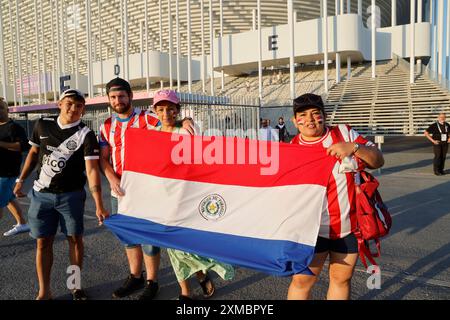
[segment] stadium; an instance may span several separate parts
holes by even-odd
[[[450,111],[449,80],[450,75],[449,46],[450,5],[444,0],[400,1],[355,1],[280,1],[207,1],[99,0],[81,1],[49,0],[13,1],[5,0],[1,2],[0,25],[1,94],[11,106],[11,111],[23,115],[50,112],[61,91],[68,88],[77,88],[86,93],[92,112],[86,115],[85,120],[106,118],[104,84],[113,77],[120,76],[130,81],[137,93],[135,105],[150,105],[153,92],[161,87],[175,88],[190,107],[189,112],[208,125],[224,128],[227,117],[235,120],[232,127],[241,127],[246,120],[246,127],[257,127],[262,117],[276,121],[278,116],[291,117],[289,106],[293,98],[305,92],[312,92],[324,95],[331,124],[349,123],[366,135],[421,135],[426,125],[440,112]],[[212,112],[204,113],[211,104],[218,105]],[[288,123],[289,132],[295,132],[294,126]]]
[[[25,138],[36,149],[47,151],[40,163],[73,174],[68,179],[51,169],[25,173],[34,161],[21,161],[22,173],[8,178],[14,188],[23,184],[22,196],[14,190],[6,208],[0,207],[0,300],[36,299],[77,300],[73,285],[81,280],[80,261],[73,262],[73,247],[61,224],[49,246],[40,245],[29,231],[16,229],[32,223],[34,185],[44,175],[45,184],[59,177],[59,184],[71,187],[87,174],[86,166],[73,166],[60,149],[69,155],[89,133],[92,154],[84,154],[80,163],[97,163],[95,152],[105,159],[104,149],[95,145],[108,135],[112,138],[110,159],[120,157],[119,167],[128,161],[125,174],[112,183],[104,169],[97,182],[86,181],[81,189],[92,194],[76,202],[84,224],[83,239],[86,250],[77,256],[85,260],[81,279],[89,300],[127,299],[140,300],[149,287],[151,268],[144,263],[134,272],[146,285],[126,295],[114,295],[135,276],[120,237],[111,227],[133,223],[135,236],[150,225],[185,246],[176,248],[189,252],[197,244],[219,253],[213,259],[236,257],[236,272],[232,281],[211,273],[220,306],[238,306],[237,301],[265,300],[260,306],[272,306],[273,301],[290,298],[291,274],[280,269],[297,261],[298,256],[288,259],[277,245],[286,242],[289,248],[306,234],[315,242],[319,223],[317,212],[336,199],[335,212],[354,209],[351,183],[359,178],[344,170],[338,183],[335,177],[339,154],[306,152],[299,146],[261,141],[261,128],[269,119],[273,127],[283,115],[291,139],[298,131],[291,120],[293,99],[307,92],[322,96],[327,114],[314,119],[326,128],[327,139],[314,140],[329,150],[340,144],[329,140],[332,129],[341,130],[347,123],[360,134],[352,143],[351,156],[377,143],[383,161],[366,168],[377,180],[374,189],[384,196],[373,207],[390,212],[393,227],[382,238],[382,253],[377,259],[378,269],[355,260],[348,300],[448,300],[450,296],[450,244],[448,240],[450,170],[443,165],[437,173],[431,143],[448,146],[450,125],[439,134],[441,142],[425,139],[424,132],[432,124],[441,132],[437,118],[450,113],[450,0],[41,0],[0,0],[0,114],[7,122],[0,119],[0,169],[12,163],[2,151],[25,152],[8,149],[2,135],[10,122],[26,128]],[[116,76],[128,80],[133,90],[133,106],[146,110],[157,100],[160,88],[173,89],[181,102],[181,117],[190,116],[200,129],[177,156],[190,153],[191,164],[166,159],[176,142],[162,143],[165,132],[147,122],[153,115],[133,109],[127,119],[112,116],[113,104],[108,100],[105,85]],[[154,292],[159,307],[167,316],[179,303],[164,306],[160,300],[181,300],[179,280],[167,249],[171,245],[139,239],[130,243],[151,243],[163,248],[157,278],[162,290]],[[78,121],[64,125],[47,115],[64,115],[56,103],[68,89],[78,89],[85,95],[86,107],[70,105],[67,110],[78,108]],[[37,254],[52,247],[52,295],[40,297],[41,280]],[[309,299],[330,299],[328,283],[333,282],[331,253]],[[208,280],[190,279],[194,300],[207,299],[204,288]],[[44,120],[72,135],[66,139],[37,129]],[[104,212],[117,213],[101,223],[95,193],[103,198]],[[251,155],[263,169],[278,168],[278,158],[284,161],[275,175],[257,173]],[[129,130],[127,140],[120,121],[152,130]],[[14,200],[23,211],[22,224],[9,206]],[[120,208],[114,188],[127,188]],[[268,263],[241,264],[258,255]],[[306,243],[310,256],[314,253],[317,242]],[[237,240],[225,250],[225,235]],[[221,164],[210,159],[230,153]],[[330,182],[343,188],[348,193],[338,193]],[[338,256],[338,265],[353,266]],[[334,227],[342,221],[330,215]],[[196,224],[187,225],[184,213]],[[323,166],[327,159],[336,170]],[[240,163],[248,151],[248,164]],[[177,235],[180,230],[198,233]],[[278,148],[291,153],[280,156]],[[227,152],[216,152],[216,144]],[[335,306],[322,311],[337,312]],[[195,146],[202,152],[197,159]],[[176,170],[184,175],[170,176]],[[130,313],[118,302],[117,307]],[[0,185],[3,198],[6,188]],[[39,137],[40,145],[32,142]]]

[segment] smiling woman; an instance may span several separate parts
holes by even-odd
[[[300,132],[292,141],[293,144],[299,144],[309,146],[320,144],[326,149],[327,154],[338,159],[332,171],[327,188],[327,195],[321,215],[321,224],[315,250],[315,255],[309,267],[314,275],[294,275],[288,292],[288,299],[308,299],[312,289],[323,267],[325,260],[330,256],[330,283],[327,296],[328,299],[350,299],[350,283],[357,260],[358,254],[358,245],[354,233],[356,227],[355,206],[355,181],[359,181],[357,173],[365,167],[378,168],[384,164],[383,156],[373,143],[365,139],[347,125],[339,125],[335,127],[326,126],[326,115],[322,98],[318,95],[307,93],[295,99],[293,103],[294,123]]]

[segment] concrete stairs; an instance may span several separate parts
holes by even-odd
[[[415,84],[409,84],[409,70],[396,60],[377,63],[376,69],[376,79],[371,78],[371,65],[367,64],[352,72],[352,77],[334,85],[329,92],[326,104],[329,123],[333,125],[341,123],[347,123],[364,135],[382,135],[389,136],[406,135],[410,136],[422,135],[424,130],[434,121],[440,112],[450,113],[450,94],[423,75],[417,74]]]

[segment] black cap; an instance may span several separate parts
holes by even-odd
[[[320,95],[318,95],[311,93],[307,93],[298,97],[293,100],[293,110],[294,114],[298,112],[302,109],[315,107],[319,109],[325,114],[325,110],[324,106],[323,101]]]
[[[126,91],[130,96],[132,91],[129,82],[121,78],[118,77],[113,79],[106,84],[106,92],[108,95],[110,91],[122,91],[120,90]]]

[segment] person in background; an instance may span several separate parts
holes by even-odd
[[[261,126],[258,133],[258,138],[259,140],[268,141],[274,141],[278,142],[279,141],[278,132],[275,130],[269,125],[270,121],[267,119],[262,119],[261,122]]]
[[[445,174],[444,169],[446,156],[448,149],[448,144],[450,141],[449,133],[450,135],[450,125],[446,121],[446,117],[445,113],[440,113],[438,116],[437,121],[432,124],[425,130],[424,134],[429,141],[433,143],[434,160],[433,163],[434,174],[438,176]]]
[[[4,236],[12,236],[21,233],[31,231],[24,217],[19,204],[15,199],[13,191],[16,180],[20,172],[20,168],[22,163],[22,152],[28,150],[28,140],[24,129],[14,121],[9,118],[8,113],[8,106],[4,100],[0,97],[0,218],[2,217],[4,208],[7,207],[16,221],[16,224],[9,230],[3,233]]]
[[[288,142],[289,140],[289,133],[287,130],[283,117],[279,117],[278,123],[275,127],[275,129],[278,129],[279,141],[280,142]]]

